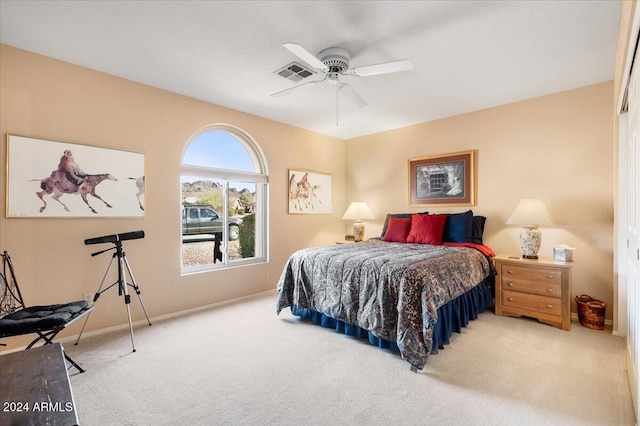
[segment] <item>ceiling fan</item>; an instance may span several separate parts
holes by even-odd
[[[294,43],[284,43],[284,47],[313,68],[326,75],[321,80],[306,82],[298,85],[272,94],[273,97],[278,97],[292,93],[302,88],[328,82],[336,86],[336,106],[338,101],[338,96],[341,91],[350,102],[359,109],[368,104],[349,84],[340,81],[341,76],[363,77],[409,70],[413,68],[413,64],[408,60],[401,60],[352,68],[348,68],[351,57],[349,52],[343,48],[333,47],[322,50],[315,56],[299,45]]]

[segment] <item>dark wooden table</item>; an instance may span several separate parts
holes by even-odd
[[[60,343],[47,345],[7,354],[0,356],[0,425],[33,425],[70,426],[79,424],[62,347]]]

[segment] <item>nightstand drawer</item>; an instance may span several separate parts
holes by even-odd
[[[503,278],[503,289],[506,290],[536,294],[544,296],[560,298],[561,296],[561,283],[557,283],[553,282],[549,283],[529,281],[525,281],[507,276]]]
[[[507,280],[512,278],[522,280],[544,283],[555,283],[560,284],[562,273],[558,268],[553,268],[535,267],[514,265],[508,264],[510,265],[501,265],[501,271],[502,279]]]
[[[540,321],[565,330],[570,330],[571,324],[571,274],[572,264],[548,259],[525,259],[508,255],[497,255],[494,260],[497,273],[495,295],[495,313],[500,316],[529,317],[536,318]]]
[[[553,315],[562,316],[562,308],[561,299],[512,291],[506,290],[502,290],[502,302],[503,306],[528,310]]]

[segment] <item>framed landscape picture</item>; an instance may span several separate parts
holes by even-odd
[[[408,160],[409,174],[409,206],[415,206],[431,205],[436,206],[471,206],[476,204],[476,174],[475,151],[468,151],[425,157],[415,158]]]
[[[145,155],[141,153],[7,134],[6,218],[40,217],[144,217]]]
[[[288,214],[330,214],[332,211],[332,179],[331,175],[301,170],[289,170],[288,201]]]

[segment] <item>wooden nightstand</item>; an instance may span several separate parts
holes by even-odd
[[[550,259],[524,259],[518,256],[499,255],[494,258],[497,274],[495,296],[495,314],[501,316],[523,316],[535,318],[542,322],[569,331],[571,323],[571,264]]]

